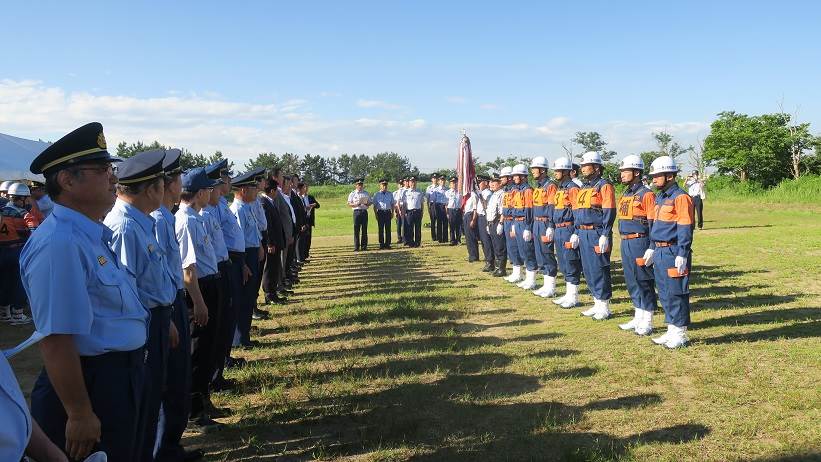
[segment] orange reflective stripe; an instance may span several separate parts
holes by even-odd
[[[523,199],[523,206],[526,208],[532,208],[534,204],[533,197],[533,189],[529,188],[525,189],[522,193]]]
[[[642,202],[642,206],[646,213],[648,219],[653,220],[655,217],[655,202],[656,200],[654,192],[647,192],[644,196]]]
[[[602,208],[610,209],[615,208],[615,191],[613,185],[606,183],[600,188],[600,204]]]
[[[692,225],[694,221],[694,207],[691,196],[685,194],[680,194],[675,200],[676,223],[680,225]]]
[[[557,188],[555,184],[551,183],[547,186],[546,197],[546,205],[557,205]]]
[[[567,190],[567,196],[565,199],[565,205],[574,208],[578,208],[576,207],[578,196],[580,189],[576,187]]]

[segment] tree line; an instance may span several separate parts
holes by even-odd
[[[794,123],[795,116],[782,112],[752,116],[725,110],[711,125],[710,133],[695,145],[681,145],[671,134],[664,130],[652,133],[656,148],[638,153],[648,169],[654,158],[664,155],[672,156],[682,169],[696,170],[703,174],[710,166],[719,174],[733,177],[742,182],[750,181],[766,187],[774,186],[785,178],[796,178],[805,174],[821,174],[821,136],[812,135],[809,123]],[[444,169],[425,174],[404,155],[393,152],[384,152],[373,155],[361,154],[342,154],[337,157],[326,157],[321,155],[263,152],[244,164],[244,170],[260,167],[268,169],[280,168],[284,172],[297,174],[311,184],[349,184],[359,177],[373,183],[384,177],[392,182],[407,175],[415,175],[422,181],[429,181],[431,173],[454,176],[455,169]],[[618,164],[619,154],[611,149],[602,135],[595,131],[581,131],[574,134],[569,143],[561,143],[566,156],[578,162],[585,151],[598,151],[605,162],[604,175],[613,182],[619,182]],[[489,161],[475,160],[477,174],[493,174],[503,167],[523,163],[528,165],[532,156],[517,154],[506,154]],[[185,169],[207,165],[225,158],[220,150],[209,155],[197,154],[182,148],[181,166]],[[147,144],[140,141],[130,144],[123,142],[117,146],[116,156],[127,158],[138,152],[166,147],[157,141]],[[233,162],[229,162],[229,167],[234,168]]]

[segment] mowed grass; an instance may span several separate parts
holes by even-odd
[[[480,265],[465,262],[465,248],[429,244],[429,230],[424,230],[423,248],[353,253],[350,235],[315,238],[312,262],[304,269],[298,291],[287,306],[271,307],[274,320],[255,323],[254,334],[260,346],[236,353],[249,361],[248,367],[228,373],[239,385],[234,391],[216,394],[215,402],[234,411],[224,432],[188,437],[185,443],[206,449],[208,460],[428,460],[451,461],[502,460],[656,461],[811,460],[821,458],[821,230],[820,208],[709,202],[706,229],[695,233],[690,348],[671,352],[616,327],[632,315],[616,251],[613,258],[615,319],[597,323],[579,315],[580,309],[565,310],[479,271]],[[323,226],[322,214],[333,208],[325,197],[318,227]],[[655,315],[657,327],[663,324],[663,314]],[[372,222],[371,242],[377,242]]]

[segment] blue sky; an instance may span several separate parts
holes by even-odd
[[[717,111],[732,110],[748,113],[775,112],[782,100],[787,111],[799,110],[799,118],[821,128],[821,53],[817,29],[821,13],[819,2],[606,2],[173,2],[15,2],[4,5],[4,27],[0,29],[0,132],[32,138],[52,139],[89,120],[103,122],[110,143],[151,139],[205,153],[218,149],[240,162],[261,151],[326,154],[401,151],[425,170],[454,164],[460,127],[467,128],[477,155],[487,159],[506,153],[558,157],[576,130],[599,130],[621,155],[653,147],[651,132],[666,129],[687,145],[705,136]]]

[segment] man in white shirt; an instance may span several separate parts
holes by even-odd
[[[457,177],[450,177],[450,188],[445,191],[447,216],[450,230],[450,246],[461,244],[462,224],[461,202],[462,196],[456,189],[457,183]]]
[[[688,195],[692,196],[696,217],[696,222],[698,229],[703,229],[703,202],[706,198],[706,193],[704,181],[700,177],[698,171],[693,171],[684,184],[688,187]]]
[[[483,255],[485,264],[481,271],[485,272],[491,272],[495,270],[494,255],[490,233],[488,232],[487,207],[488,201],[492,193],[488,186],[490,178],[484,175],[478,175],[479,190],[479,195],[475,197],[476,203],[476,224],[475,231],[478,232],[478,237],[482,245]]]
[[[363,189],[364,179],[360,178],[355,181],[355,190],[350,193],[348,197],[347,204],[353,211],[354,233],[354,251],[367,250],[368,240],[368,216],[367,212],[371,202],[368,192]]]
[[[479,261],[478,246],[478,221],[477,204],[479,201],[479,192],[473,191],[465,202],[462,217],[462,224],[468,256],[468,262],[474,262]]]

